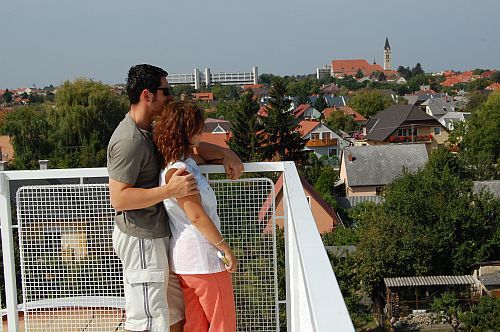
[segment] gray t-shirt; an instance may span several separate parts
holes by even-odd
[[[116,128],[109,142],[107,153],[107,167],[110,178],[117,181],[132,185],[136,188],[145,188],[147,189],[157,187],[160,169],[160,161],[158,157],[158,153],[152,141],[152,134],[147,131],[139,129],[128,113]],[[146,208],[134,210],[129,210],[119,213],[115,217],[115,221],[119,229],[124,233],[135,237],[144,238],[157,238],[170,236],[170,232],[168,216],[163,206],[162,201],[152,206]]]

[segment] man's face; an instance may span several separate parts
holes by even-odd
[[[152,100],[153,113],[156,115],[160,114],[164,107],[166,103],[172,100],[173,100],[173,96],[171,94],[170,87],[166,78],[162,77],[160,86],[159,86],[157,90],[154,94]]]

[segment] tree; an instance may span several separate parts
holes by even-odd
[[[264,132],[263,149],[263,158],[269,160],[299,160],[303,158],[301,152],[305,144],[305,140],[301,138],[298,128],[298,123],[292,114],[288,111],[289,107],[289,101],[285,99],[286,87],[283,79],[278,78],[273,81],[273,85],[270,91],[270,99],[269,104],[266,108],[269,116],[262,118]]]
[[[235,115],[238,103],[239,102],[233,101],[221,101],[217,103],[215,111],[211,112],[209,115],[213,118],[225,119],[231,122],[235,121]]]
[[[350,133],[355,131],[359,128],[352,116],[346,114],[340,110],[335,110],[337,111],[332,112],[326,120],[326,125],[332,130],[336,132],[342,131]]]
[[[6,90],[3,95],[2,95],[0,100],[1,100],[7,104],[10,104],[12,102],[13,98],[13,93],[8,89],[6,89]]]
[[[411,72],[412,76],[416,76],[418,75],[425,74],[424,70],[422,68],[420,63],[417,63],[415,67],[413,68],[412,68]]]
[[[495,71],[491,76],[490,78],[493,82],[500,83],[500,71]]]
[[[172,88],[173,95],[177,97],[179,97],[183,94],[187,95],[188,97],[189,98],[190,98],[192,94],[196,92],[196,90],[192,85],[188,84],[180,84],[182,85],[177,85]]]
[[[238,100],[241,90],[239,87],[232,85],[223,86],[219,84],[215,84],[211,89],[214,95],[214,99],[221,101],[225,101],[229,100],[234,101]]]
[[[361,114],[366,117],[370,117],[385,109],[393,104],[393,99],[389,97],[376,90],[370,90],[366,89],[358,92],[350,99],[349,104],[351,107]]]
[[[437,312],[440,317],[442,318],[452,327],[453,331],[457,331],[460,324],[459,317],[461,310],[457,299],[453,293],[445,292],[439,298],[435,298],[431,305],[432,309]]]
[[[34,169],[38,168],[38,160],[44,159],[48,159],[51,153],[53,148],[49,138],[51,130],[46,118],[46,113],[41,107],[23,107],[15,109],[7,114],[4,120],[2,131],[6,134],[10,136],[15,153],[13,164],[14,169]]]
[[[360,79],[364,77],[365,77],[365,75],[361,69],[358,69],[355,75],[355,77],[356,79]]]
[[[317,180],[314,184],[314,188],[320,195],[332,208],[336,208],[337,204],[333,196],[333,192],[334,186],[337,181],[338,177],[338,172],[331,167],[328,166],[323,168],[320,175]]]
[[[496,331],[500,330],[500,299],[493,297],[483,296],[476,305],[471,306],[470,311],[459,313],[459,318],[465,326],[465,330],[473,332],[480,331]]]
[[[319,112],[323,112],[324,109],[329,107],[326,101],[323,93],[320,93],[318,96],[318,97],[314,104],[314,108],[316,108]]]
[[[482,78],[471,81],[467,84],[465,90],[468,91],[481,91],[491,84],[491,81],[487,79]]]
[[[459,154],[466,164],[470,165],[474,170],[474,179],[481,180],[500,179],[500,170],[499,166],[500,158],[500,136],[496,134],[500,129],[500,92],[493,92],[485,102],[474,111],[466,123],[460,123],[451,134],[450,141],[458,145],[460,150]]]
[[[260,107],[258,103],[253,98],[253,93],[250,91],[243,94],[241,97],[234,114],[234,120],[231,124],[231,128],[233,135],[228,142],[229,147],[239,155],[243,162],[257,161],[261,160],[260,153],[260,143],[262,139],[262,135],[258,121],[257,113]]]
[[[398,73],[403,77],[408,80],[412,75],[411,70],[409,67],[399,66],[397,70]]]

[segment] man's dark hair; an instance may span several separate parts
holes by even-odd
[[[156,92],[158,87],[160,87],[161,83],[161,78],[168,76],[167,72],[161,68],[147,64],[140,64],[131,67],[128,73],[127,80],[127,84],[126,88],[130,103],[134,104],[138,103],[140,99],[140,95],[144,89],[146,89],[154,93]]]

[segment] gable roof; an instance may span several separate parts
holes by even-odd
[[[318,121],[304,120],[300,122],[299,121],[299,125],[298,129],[301,135],[301,137],[303,137],[309,133],[321,124],[322,123]]]
[[[368,120],[367,125],[367,132],[366,139],[376,141],[385,141],[390,135],[395,130],[405,122],[414,123],[424,122],[428,125],[435,125],[442,126],[442,124],[433,117],[427,114],[418,107],[411,105],[392,105],[383,111],[379,112]]]
[[[331,83],[329,84],[325,85],[319,89],[319,90],[325,94],[333,94],[340,90],[340,88],[335,84],[337,83]]]
[[[297,118],[300,117],[302,114],[306,112],[309,108],[313,108],[314,109],[311,105],[307,104],[302,104],[300,105],[292,111],[292,113],[296,119]]]
[[[364,75],[368,76],[372,74],[374,71],[378,71],[383,72],[383,68],[377,64],[369,64],[366,60],[362,59],[357,59],[353,60],[332,60],[332,71],[335,73],[343,73],[346,75],[355,75],[359,69],[362,71]]]
[[[204,122],[204,132],[212,133],[213,132],[218,128],[217,132],[221,132],[221,128],[224,132],[229,132],[231,127],[231,125],[230,121],[222,119],[207,118]]]
[[[424,144],[399,145],[393,144],[388,145],[368,146],[355,146],[345,147],[342,158],[347,158],[341,163],[341,167],[345,164],[348,186],[369,186],[386,185],[392,182],[396,177],[402,173],[404,168],[411,172],[414,172],[423,167],[428,159],[427,151]],[[348,155],[352,155],[352,161],[349,161]]]

